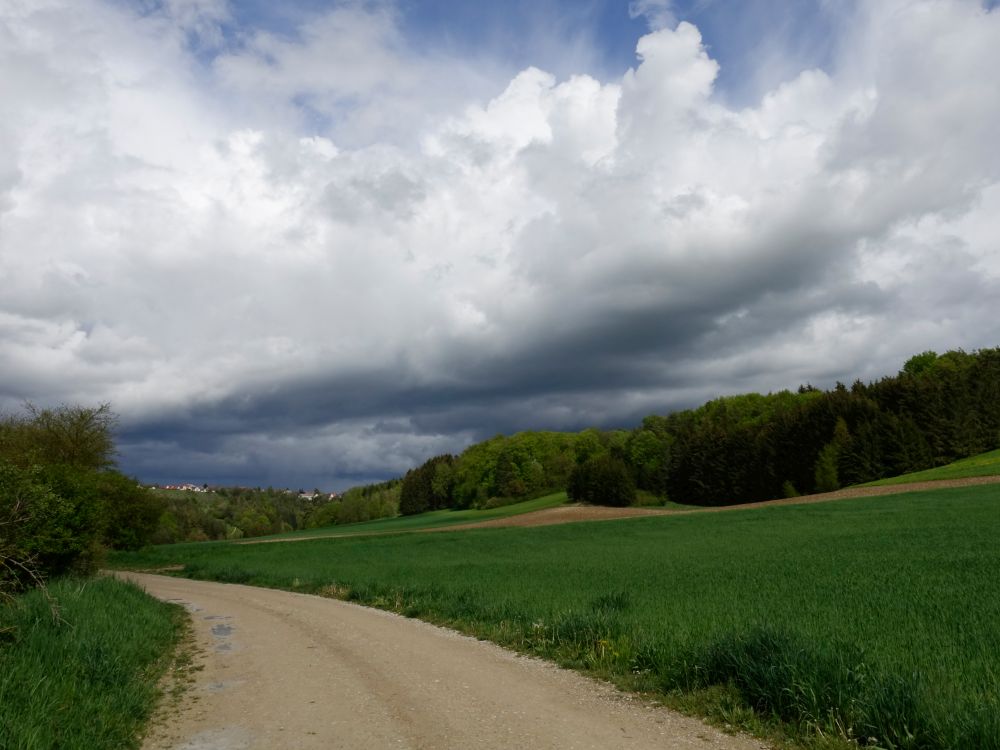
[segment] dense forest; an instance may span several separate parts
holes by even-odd
[[[1000,352],[1000,348],[974,352],[952,351],[942,355],[928,351],[910,358],[899,373],[868,384],[859,381],[824,391],[810,386],[764,395],[754,393],[718,398],[695,409],[646,417],[637,429],[572,433],[533,432],[497,437],[472,446],[458,456],[436,456],[405,474],[398,507],[403,515],[438,508],[487,507],[567,488],[574,499],[615,504],[656,499],[703,506],[741,503],[823,491],[944,464],[1000,446]]]
[[[930,351],[910,358],[898,374],[867,385],[856,380],[850,387],[838,383],[830,392],[802,386],[796,394],[750,395],[718,399],[692,411],[645,420],[640,432],[649,432],[662,440],[665,469],[651,481],[639,471],[636,477],[648,487],[690,504],[711,505],[762,500],[802,492],[820,492],[940,465],[997,447],[1000,442],[1000,348],[970,353],[952,351],[940,356]]]

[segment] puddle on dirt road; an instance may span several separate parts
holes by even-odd
[[[253,738],[250,732],[240,727],[227,727],[218,729],[213,729],[201,732],[180,745],[176,746],[176,750],[247,750],[253,745]]]
[[[244,684],[246,680],[230,680],[228,681],[215,682],[204,686],[202,690],[209,693],[220,693],[240,686]]]
[[[229,640],[235,629],[232,625],[222,622],[217,622],[211,626],[210,631],[215,640],[214,650],[221,653],[235,651],[234,644]],[[217,615],[207,615],[202,618],[207,621],[220,620],[232,620],[231,616]]]

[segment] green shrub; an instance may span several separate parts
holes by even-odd
[[[63,406],[55,409],[39,409],[29,405],[25,416],[0,415],[0,591],[7,596],[29,586],[42,584],[44,579],[69,573],[88,574],[95,570],[105,547],[136,549],[147,543],[163,510],[159,500],[137,486],[136,482],[111,469],[114,450],[111,430],[116,420],[108,405],[92,408]]]
[[[103,537],[106,544],[113,549],[132,550],[139,549],[150,542],[160,517],[164,511],[165,503],[150,491],[138,485],[136,481],[116,471],[106,471],[98,474],[96,478],[97,491],[101,502],[104,532]]]
[[[799,497],[800,493],[795,486],[790,480],[786,480],[782,486],[782,497],[787,498],[792,498]]]
[[[0,462],[0,559],[4,560],[0,568],[0,585],[10,593],[41,582],[45,578],[71,572],[88,573],[94,569],[100,554],[100,516],[84,477],[70,472],[45,472],[38,468],[21,468],[10,463]],[[57,487],[53,487],[53,478],[60,480]]]

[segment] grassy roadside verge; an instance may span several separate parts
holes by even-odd
[[[123,568],[184,564],[190,577],[255,584],[332,595],[444,624],[611,679],[628,688],[658,695],[671,703],[733,725],[790,736],[801,747],[843,747],[848,739],[888,748],[1000,748],[1000,603],[994,586],[1000,562],[1000,506],[996,487],[981,486],[821,504],[523,529],[489,529],[427,535],[360,536],[287,545],[166,547],[113,558]]]
[[[49,585],[49,594],[57,604],[58,618],[54,618],[48,601],[38,590],[24,595],[0,611],[0,745],[8,750],[135,748],[159,694],[157,684],[169,662],[168,658],[183,629],[184,615],[180,607],[159,602],[132,585],[109,577],[56,580]]]

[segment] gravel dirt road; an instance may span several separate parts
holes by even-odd
[[[651,705],[577,674],[426,623],[332,599],[252,587],[186,580],[147,574],[121,573],[161,599],[182,603],[191,614],[198,652],[194,682],[177,705],[168,703],[143,746],[147,750],[224,750],[302,748],[524,749],[611,749],[622,748],[757,750],[766,746],[750,738],[728,736],[698,721]]]

